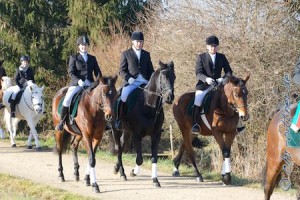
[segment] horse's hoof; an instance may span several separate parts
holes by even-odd
[[[90,186],[91,185],[90,182],[90,176],[89,175],[85,175],[84,181],[85,179],[85,184],[86,186]]]
[[[121,181],[127,181],[127,177],[125,176],[120,176]]]
[[[34,147],[31,146],[27,146],[27,149],[32,149]]]
[[[42,151],[42,148],[41,147],[37,147],[36,150],[38,152]]]
[[[92,187],[93,192],[98,193],[100,193],[100,190],[98,185],[96,184],[98,183],[94,183],[93,182]]]
[[[172,174],[173,177],[179,177],[180,175],[179,171],[174,171]]]
[[[154,188],[160,188],[161,186],[157,178],[153,178],[153,184]]]
[[[203,177],[201,175],[196,178],[196,182],[204,182]]]
[[[13,144],[11,147],[15,148],[16,146],[16,144]]]
[[[138,174],[135,174],[133,168],[130,173],[131,178],[132,177],[134,177]]]
[[[231,185],[231,177],[230,173],[226,173],[225,175],[222,175],[222,181],[224,184],[225,185]]]
[[[64,177],[58,177],[59,181],[61,182],[65,182],[65,181]]]

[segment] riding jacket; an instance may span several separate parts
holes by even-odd
[[[197,82],[196,89],[199,90],[204,90],[208,88],[209,86],[206,82],[206,78],[209,77],[216,80],[217,79],[221,77],[222,69],[224,69],[225,75],[223,76],[231,76],[232,74],[232,70],[227,59],[225,55],[220,53],[216,53],[216,55],[215,64],[213,64],[212,60],[208,52],[207,52],[197,55],[197,56],[195,69]]]
[[[124,81],[123,85],[125,85],[128,83],[128,79],[131,77],[133,78],[137,78],[140,73],[148,82],[151,76],[154,71],[150,55],[150,53],[142,49],[141,52],[140,61],[138,58],[133,48],[129,49],[124,51],[121,55],[119,73],[121,77],[122,77]]]
[[[17,68],[15,75],[15,81],[16,83],[20,88],[21,89],[25,88],[27,85],[27,81],[31,80],[34,84],[35,80],[34,77],[34,73],[32,69],[29,67],[25,70],[20,70],[20,68]]]
[[[97,62],[96,57],[89,54],[87,54],[88,57],[87,62],[85,62],[83,57],[78,53],[77,54],[70,56],[69,63],[68,73],[71,78],[71,86],[77,86],[78,84],[79,79],[82,79],[80,80],[84,81],[87,79],[91,82],[92,82],[94,81],[93,72],[95,76],[101,75],[100,76],[101,78],[102,74],[99,67],[99,66]]]

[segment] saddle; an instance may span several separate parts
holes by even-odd
[[[204,97],[202,105],[201,105],[203,109],[202,110],[200,114],[200,115],[205,114],[208,112],[211,102],[212,94],[213,94],[213,90],[212,90],[208,92]],[[187,107],[187,111],[188,115],[192,116],[193,108],[195,99],[195,95],[194,95],[189,102]]]
[[[141,88],[137,88],[135,89],[131,92],[127,98],[126,103],[125,115],[130,112],[133,108],[139,93],[139,89]],[[121,99],[121,95],[122,87],[118,92],[118,97],[116,101],[115,100],[114,108],[114,112],[117,113],[118,113],[118,110]],[[143,88],[146,85],[143,85],[139,86]]]
[[[25,90],[25,88],[22,89],[18,92],[16,96],[15,103],[16,105],[20,103],[21,98]],[[12,101],[12,97],[13,93],[12,93],[9,98],[8,101],[10,104]]]
[[[73,130],[77,133],[81,135],[81,133],[74,119],[77,115],[78,107],[81,97],[83,93],[84,89],[83,89],[78,92],[78,93],[74,95],[71,101],[71,103],[68,109],[68,111],[69,111],[67,116],[66,121],[65,123],[69,124]],[[64,95],[59,102],[58,111],[59,115],[61,115],[61,109],[63,105],[63,101],[65,97]]]

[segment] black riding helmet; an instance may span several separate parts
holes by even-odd
[[[81,45],[79,44],[84,45],[89,45],[89,40],[87,36],[80,36],[77,40],[77,45]]]
[[[136,40],[143,41],[144,40],[144,36],[142,32],[138,31],[134,31],[131,36],[131,40]]]
[[[217,45],[218,47],[219,43],[219,40],[216,36],[212,35],[206,38],[206,44],[209,45]]]
[[[29,63],[30,59],[29,56],[25,55],[21,56],[20,60],[21,62],[24,61],[28,61]]]

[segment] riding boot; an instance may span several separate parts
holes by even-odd
[[[198,123],[200,115],[201,109],[201,107],[196,105],[194,105],[192,117],[193,117],[193,121],[192,132],[195,133],[199,133],[201,130],[200,125]]]
[[[12,99],[11,100],[10,104],[11,114],[11,118],[15,118],[15,112],[16,100]]]
[[[122,128],[122,119],[124,118],[125,114],[125,107],[126,103],[122,101],[120,101],[117,113],[117,116],[115,124],[115,128],[118,130],[122,130],[123,126]]]
[[[60,121],[57,125],[55,129],[59,131],[62,131],[63,129],[64,124],[68,113],[68,107],[63,106],[61,110],[61,117]]]

